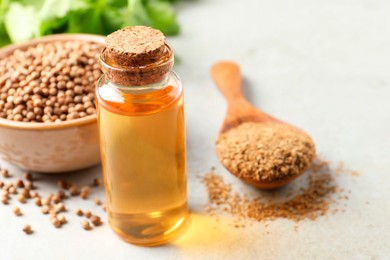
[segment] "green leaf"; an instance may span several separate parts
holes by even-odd
[[[39,10],[39,17],[42,21],[45,20],[49,20],[55,18],[62,17],[66,16],[66,15],[70,9],[71,5],[71,0],[45,0],[42,6]]]
[[[119,8],[123,8],[127,7],[127,5],[128,1],[126,0],[107,0],[107,5],[111,7]]]
[[[35,8],[37,10],[41,9],[41,8],[46,0],[8,0],[9,3],[18,3],[24,6],[31,6]]]
[[[71,11],[68,15],[69,19],[67,32],[72,33],[81,33],[100,34],[104,34],[104,31],[102,23],[101,14],[101,10],[97,9],[90,8],[85,10],[79,11]]]
[[[65,17],[55,18],[49,19],[41,22],[40,24],[39,31],[39,35],[44,36],[42,35],[46,35],[64,32],[67,30],[68,26],[68,18],[66,15]]]
[[[84,0],[72,0],[70,4],[70,10],[80,10],[78,11],[88,9],[90,7],[90,3],[89,3]]]
[[[167,35],[173,35],[179,33],[179,28],[176,18],[176,14],[171,4],[177,0],[0,0],[0,46],[11,42],[18,42],[45,35],[55,33],[61,33],[65,32],[76,33],[108,34],[125,26],[132,25],[142,25],[151,26],[160,30]]]
[[[38,14],[36,10],[33,6],[23,6],[22,4],[14,2],[10,4],[9,8],[5,16],[5,27],[12,42],[21,42],[33,38],[39,34],[38,29],[39,31],[39,19]]]
[[[149,17],[142,1],[143,0],[128,0],[128,6],[125,13],[124,21],[123,26],[125,26],[142,25],[151,26],[151,21]]]
[[[102,14],[102,24],[104,32],[105,35],[109,34],[121,28],[124,22],[123,15],[124,17],[124,10],[123,10],[116,8],[109,7],[105,8]]]
[[[11,43],[11,40],[10,40],[4,24],[1,20],[0,23],[0,47],[1,47],[10,43]]]
[[[0,20],[4,19],[3,18],[4,13],[6,12],[9,6],[10,0],[0,0]]]
[[[176,14],[171,4],[165,1],[157,0],[150,0],[146,2],[146,10],[152,22],[151,26],[162,31],[165,35],[174,35],[178,34],[180,29],[178,24],[176,20]]]

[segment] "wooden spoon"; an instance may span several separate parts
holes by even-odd
[[[314,158],[315,152],[314,143],[310,137],[303,131],[279,120],[257,109],[248,102],[243,96],[241,92],[241,80],[239,66],[233,62],[226,61],[222,61],[212,65],[211,72],[212,77],[219,89],[227,100],[228,106],[226,116],[217,139],[217,144],[216,148],[219,159],[230,172],[246,182],[260,188],[269,189],[280,187],[285,185],[295,179],[309,167]],[[257,123],[261,131],[263,125],[269,133],[274,127],[276,131],[284,131],[280,143],[288,143],[292,140],[286,140],[286,138],[294,138],[294,144],[298,144],[303,150],[295,155],[295,147],[288,147],[293,151],[292,155],[288,152],[284,154],[295,157],[288,160],[298,160],[299,165],[285,165],[290,172],[286,174],[280,174],[277,172],[269,172],[268,176],[278,176],[272,179],[268,178],[262,179],[258,177],[254,178],[255,173],[260,167],[257,168],[252,165],[262,163],[259,161],[255,162],[244,158],[257,158],[258,156],[251,154],[242,157],[244,161],[236,161],[231,164],[230,159],[234,160],[237,156],[230,158],[226,155],[226,151],[232,150],[236,151],[241,149],[238,139],[231,142],[225,140],[223,146],[219,146],[219,140],[226,138],[227,133],[235,129],[245,123]],[[250,165],[249,170],[245,169],[245,174],[241,173],[244,170],[234,165]],[[280,171],[283,165],[275,165],[274,171]],[[278,146],[280,144],[273,141],[271,145]],[[269,160],[273,158],[262,158],[262,162]],[[242,148],[242,154],[246,153],[247,148]],[[241,134],[245,137],[245,132]],[[254,144],[263,146],[262,142],[261,144]],[[287,170],[283,168],[283,173]],[[267,143],[263,145],[270,145]]]
[[[227,61],[222,61],[213,65],[211,69],[211,76],[226,99],[228,104],[228,108],[225,119],[220,132],[224,132],[244,122],[273,122],[282,123],[279,120],[257,109],[248,102],[243,96],[241,92],[241,81],[240,70],[237,64]]]

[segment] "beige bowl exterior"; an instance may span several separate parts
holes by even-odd
[[[45,173],[57,173],[73,171],[92,166],[100,162],[99,143],[97,121],[95,114],[84,118],[56,123],[35,123],[19,122],[0,118],[0,158],[14,165],[26,170]],[[81,34],[60,34],[48,36],[21,44],[13,45],[0,49],[0,59],[6,56],[17,49],[24,49],[30,46],[45,42],[73,40],[79,40],[91,42],[104,43],[104,36]]]

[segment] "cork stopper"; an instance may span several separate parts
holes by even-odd
[[[173,65],[173,53],[169,47],[165,42],[165,37],[161,31],[145,26],[129,26],[114,32],[106,37],[106,46],[101,56],[101,61],[104,73],[106,73],[109,79],[114,82],[123,85],[134,86],[141,86],[150,84],[159,81],[169,72]]]
[[[145,26],[130,26],[114,32],[106,37],[106,41],[107,55],[109,55],[113,62],[121,66],[140,66],[149,64],[155,62],[164,54],[165,44],[165,37],[161,31]]]

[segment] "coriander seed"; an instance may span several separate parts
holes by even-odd
[[[10,176],[10,175],[7,169],[0,169],[0,174],[5,178],[9,178]]]
[[[20,203],[26,203],[26,197],[22,194],[18,194],[17,199]]]
[[[75,214],[79,216],[83,216],[83,211],[82,210],[78,208],[78,209],[75,210]]]
[[[58,203],[62,200],[61,199],[60,195],[56,194],[55,194],[52,199],[53,202],[57,204]]]
[[[39,197],[39,196],[38,192],[35,191],[31,191],[30,194],[31,198],[35,198]]]
[[[91,211],[87,210],[85,210],[84,213],[84,215],[86,218],[90,218],[92,215]]]
[[[60,202],[62,203],[59,203],[55,205],[55,209],[57,213],[66,211],[66,207],[65,207],[64,203]]]
[[[90,192],[90,187],[88,186],[83,186],[81,189],[81,191],[80,196],[84,199],[86,199],[88,196]]]
[[[73,196],[77,196],[79,193],[79,192],[76,185],[73,184],[69,189],[70,194]]]
[[[40,206],[42,206],[42,203],[40,198],[39,197],[35,197],[37,198],[34,198],[34,201],[35,205]]]
[[[90,230],[91,229],[90,222],[89,224],[88,220],[83,220],[81,223],[82,228],[86,230]]]
[[[58,218],[54,216],[54,218],[53,216],[50,220],[54,227],[59,228],[60,228],[62,224],[60,220],[58,220]]]
[[[66,181],[65,180],[61,180],[57,182],[57,184],[58,188],[63,189],[67,189],[68,186]]]
[[[102,205],[102,201],[99,199],[97,198],[93,201],[95,201],[95,204],[99,206]]]
[[[5,196],[4,195],[1,199],[2,204],[7,205],[5,204],[9,204],[8,203],[9,198]]]
[[[24,224],[22,231],[26,233],[27,234],[32,234],[33,232],[33,231],[30,225],[26,224],[25,226]]]
[[[23,181],[21,179],[17,179],[15,183],[15,185],[19,188],[24,188],[24,186],[25,186]]]
[[[29,172],[25,172],[23,175],[26,180],[32,181],[33,179],[32,174]]]
[[[13,209],[13,213],[17,216],[21,216],[22,215],[21,211],[19,207],[14,207]]]
[[[67,222],[67,220],[65,216],[64,215],[61,215],[57,216],[57,218],[61,223],[62,224],[68,223]]]
[[[93,182],[92,185],[96,187],[101,185],[101,179],[97,178],[96,178],[92,180],[94,181]],[[91,101],[90,103],[92,103]]]
[[[41,212],[44,214],[48,214],[50,210],[50,207],[47,205],[43,205],[41,209]]]
[[[13,194],[17,194],[17,192],[16,188],[12,186],[12,187],[9,188],[9,193]]]
[[[34,187],[33,186],[33,182],[28,180],[25,182],[25,188],[29,190],[33,189]]]
[[[102,224],[100,217],[96,216],[97,215],[92,215],[90,218],[91,223],[95,226],[98,226]]]

